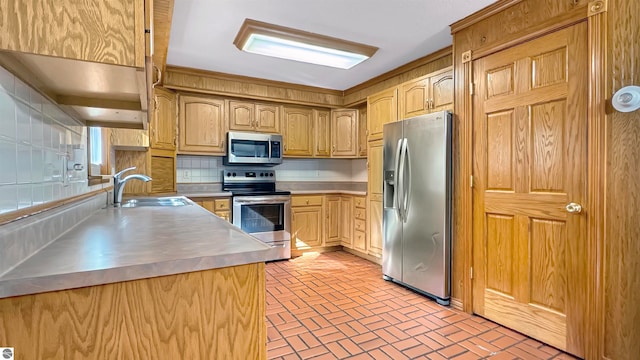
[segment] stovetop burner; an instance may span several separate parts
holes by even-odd
[[[223,190],[232,192],[233,196],[262,195],[290,195],[290,191],[276,190],[276,185],[275,170],[270,170],[258,169],[256,170],[227,170],[223,171]]]

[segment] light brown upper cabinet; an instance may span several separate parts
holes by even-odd
[[[225,138],[226,134],[225,101],[222,99],[210,97],[185,95],[179,97],[179,135],[178,152],[186,154],[219,155],[225,155]]]
[[[331,149],[330,151],[331,143],[331,112],[327,110],[321,110],[313,109],[314,116],[315,128],[315,136],[314,157],[319,158],[329,158],[331,155]]]
[[[154,106],[151,118],[150,128],[151,148],[167,150],[175,150],[177,141],[176,126],[176,93],[159,87],[154,88]]]
[[[357,157],[362,158],[367,158],[367,110],[366,106],[359,109],[358,124],[358,152]]]
[[[127,127],[146,128],[148,117],[148,109],[152,94],[151,79],[152,64],[151,23],[152,10],[150,1],[137,0],[89,1],[61,0],[31,1],[2,1],[0,7],[3,13],[0,29],[0,51],[0,57],[4,67],[36,88],[44,90],[63,107],[72,107],[83,120],[98,122],[109,127]]]
[[[367,121],[368,141],[382,139],[383,125],[386,123],[398,121],[398,113],[397,109],[398,99],[398,88],[394,87],[372,95],[367,98]]]
[[[358,123],[358,110],[354,109],[344,109],[340,110],[332,110],[331,115],[331,136],[332,140],[331,157],[340,158],[338,157],[352,158],[356,157],[358,152],[358,143],[357,139],[358,133],[357,129]]]
[[[452,109],[453,103],[453,79],[452,70],[450,67],[445,69],[413,80],[402,84],[400,87],[399,95],[400,119],[404,119],[432,112],[448,109]]]
[[[284,148],[284,155],[290,157],[312,157],[314,153],[313,144],[314,146],[314,128],[313,123],[314,121],[313,110],[309,108],[295,107],[283,107],[282,124]]]
[[[280,120],[279,107],[275,105],[256,103],[245,101],[229,100],[229,130],[266,132],[269,133],[279,133],[280,129]]]

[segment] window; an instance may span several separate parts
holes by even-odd
[[[111,175],[111,168],[109,163],[110,157],[108,143],[109,130],[105,128],[95,127],[90,127],[89,130],[89,173],[90,177],[94,176]]]

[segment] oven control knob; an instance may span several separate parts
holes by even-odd
[[[229,171],[227,174],[227,177],[230,177],[231,175],[231,174]]]
[[[236,175],[235,171],[234,173],[233,171],[232,176],[235,177]]]
[[[269,176],[272,177],[275,175],[272,173],[270,173]]]

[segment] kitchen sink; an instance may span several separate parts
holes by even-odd
[[[190,205],[190,202],[186,198],[182,197],[159,197],[157,198],[143,198],[131,199],[126,201],[121,204],[121,207],[126,208],[140,207],[157,206],[163,206],[173,207]]]

